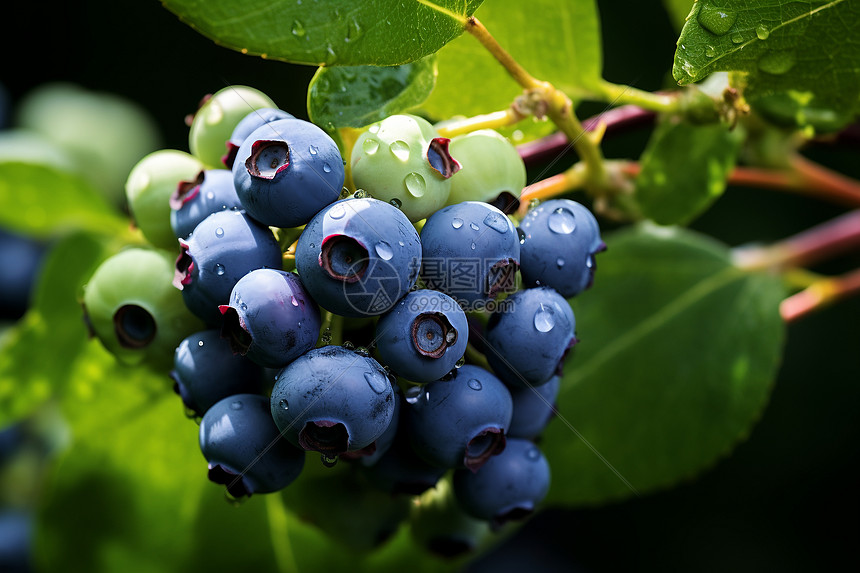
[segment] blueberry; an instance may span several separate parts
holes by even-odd
[[[285,366],[302,354],[313,348],[318,340],[321,323],[317,305],[305,290],[299,277],[292,273],[271,269],[258,269],[248,273],[238,281],[232,290],[229,304],[220,307],[225,318],[222,333],[229,340],[233,351],[246,356],[260,365],[272,368]]]
[[[203,164],[194,156],[178,150],[159,150],[148,155],[139,161],[130,172],[125,185],[126,197],[136,225],[151,244],[160,248],[171,249],[176,248],[176,236],[171,227],[171,215],[170,198],[184,181],[194,180],[203,168]]]
[[[241,206],[233,184],[232,173],[224,169],[200,171],[193,180],[179,182],[176,190],[170,197],[170,223],[176,238],[187,238],[198,224],[212,213],[228,209],[239,210]]]
[[[423,383],[439,379],[453,369],[456,363],[464,355],[468,340],[468,326],[465,314],[456,301],[444,294],[436,291],[421,289],[409,293],[387,313],[381,317],[377,325],[375,339],[381,360],[398,375],[414,382]]]
[[[34,532],[34,517],[28,513],[19,510],[3,509],[0,513],[0,571],[11,573],[24,573],[33,571],[31,554],[33,550]]]
[[[254,394],[238,394],[220,400],[207,411],[200,424],[199,440],[201,451],[208,462],[209,478],[213,482],[226,485],[228,493],[237,498],[255,493],[271,493],[284,488],[297,478],[303,469],[305,453],[289,444],[280,434],[271,417],[268,398]]]
[[[421,231],[423,258],[421,275],[429,288],[442,291],[457,300],[469,310],[493,299],[499,294],[513,289],[520,258],[520,246],[516,230],[506,215],[497,208],[482,202],[468,201],[443,208],[428,218]]]
[[[387,202],[396,201],[411,222],[416,222],[427,217],[444,205],[450,193],[452,176],[459,170],[459,164],[448,151],[448,139],[440,137],[434,128],[425,119],[412,115],[393,115],[370,126],[356,141],[351,154],[351,174],[356,187],[369,192],[373,197]]]
[[[0,320],[15,320],[23,316],[29,306],[30,300],[45,253],[45,246],[33,239],[19,234],[9,232],[4,229],[0,228],[0,267],[3,271],[0,280],[0,289],[3,293],[0,297]]]
[[[180,254],[175,263],[174,286],[182,291],[182,297],[190,310],[208,324],[215,325],[221,322],[220,305],[229,304],[231,291],[240,278],[252,270],[265,267],[281,269],[282,263],[282,254],[271,230],[247,217],[240,211],[220,211],[209,216],[197,226],[188,240],[180,239]]]
[[[548,286],[519,291],[506,299],[506,310],[495,312],[488,321],[486,338],[489,346],[485,355],[494,372],[509,385],[522,387],[537,386],[546,383],[555,375],[559,373],[567,352],[576,343],[574,315],[566,299]]]
[[[451,154],[461,163],[461,169],[451,180],[451,192],[446,204],[450,205],[469,200],[491,202],[504,192],[518,198],[526,183],[526,171],[524,163],[514,145],[498,132],[486,129],[455,137],[451,140],[450,147]]]
[[[286,228],[300,226],[307,223],[318,211],[338,199],[342,190],[345,176],[344,167],[337,145],[324,131],[312,123],[297,119],[284,119],[261,125],[249,135],[238,150],[232,170],[236,191],[243,206],[250,216],[267,225]]]
[[[240,122],[252,110],[276,107],[275,103],[266,95],[260,91],[250,87],[239,85],[232,85],[224,88],[204,100],[194,116],[189,130],[189,147],[192,154],[199,159],[209,169],[223,168],[222,158],[224,154],[226,142],[231,138],[233,131]]]
[[[369,454],[373,452],[375,441],[381,437],[393,419],[395,395],[386,371],[373,358],[336,346],[326,346],[311,350],[291,363],[278,374],[271,398],[271,413],[282,434],[293,443],[307,450],[317,451],[330,459],[344,453],[362,450]]]
[[[170,369],[174,350],[184,337],[203,328],[203,324],[188,311],[179,292],[169,285],[173,272],[173,258],[168,252],[137,248],[130,248],[110,257],[100,265],[85,286],[83,303],[86,321],[93,335],[98,337],[102,344],[122,362],[133,365],[145,362],[159,368]]]
[[[408,406],[405,413],[411,442],[416,452],[428,462],[437,466],[451,468],[466,467],[473,471],[478,469],[491,457],[501,452],[505,446],[505,437],[512,415],[512,404],[510,392],[501,381],[489,372],[477,366],[465,365],[454,371],[454,377],[411,388],[404,392]]]
[[[352,459],[357,459],[361,466],[370,467],[376,464],[391,448],[397,438],[403,397],[398,385],[392,385],[395,394],[394,399],[394,410],[391,422],[383,433],[375,442],[373,453],[361,452],[359,456],[351,453],[342,454],[341,458]]]
[[[515,438],[534,439],[541,433],[555,412],[555,403],[560,387],[560,376],[555,376],[548,382],[539,386],[525,387],[510,387],[513,403],[513,414],[508,434],[509,437]]]
[[[229,139],[226,143],[227,150],[226,154],[222,157],[222,161],[226,168],[231,170],[238,150],[241,145],[248,136],[255,130],[262,125],[283,119],[294,119],[294,116],[285,111],[275,108],[261,108],[250,112],[236,125]]]
[[[510,438],[504,452],[492,458],[477,472],[458,470],[454,472],[453,482],[455,495],[460,505],[466,513],[478,519],[491,520],[498,523],[521,519],[532,513],[548,492],[550,483],[550,467],[539,448],[528,440]]]
[[[521,248],[521,273],[525,286],[550,286],[566,298],[572,297],[591,286],[596,268],[595,255],[607,248],[601,239],[598,223],[590,211],[579,203],[566,199],[557,199],[544,202],[527,214],[521,222],[520,229],[523,238]]]
[[[341,316],[354,317],[378,315],[387,311],[412,288],[417,279],[421,258],[421,246],[418,233],[403,213],[391,204],[369,198],[353,198],[336,202],[320,211],[308,224],[299,238],[296,250],[296,267],[307,289],[322,307]]]
[[[213,404],[231,395],[244,393],[257,394],[262,392],[262,385],[260,367],[241,355],[234,355],[228,341],[222,338],[219,330],[205,330],[193,334],[182,341],[176,349],[174,357],[174,367],[170,374],[175,383],[174,390],[180,395],[185,406],[197,415],[202,416]]]

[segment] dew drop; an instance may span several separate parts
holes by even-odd
[[[452,226],[454,229],[458,229],[462,227],[464,223],[464,221],[460,218],[454,218],[452,221]]]
[[[402,201],[398,198],[393,198],[388,202],[392,205],[399,209],[402,207]]]
[[[713,58],[716,54],[716,49],[712,46],[708,45],[706,48],[705,53],[706,57],[711,58]]]
[[[541,455],[539,450],[535,447],[530,447],[525,453],[525,457],[530,461],[536,461],[540,459]]]
[[[590,269],[594,267],[594,260],[593,255],[589,255],[586,260],[586,267]]]
[[[204,346],[204,342],[205,341],[201,340],[197,342],[199,347],[203,347]]]
[[[402,161],[407,161],[409,157],[410,151],[409,145],[404,141],[400,140],[396,140],[390,144],[389,147],[390,152],[398,159]]]
[[[321,454],[321,461],[324,466],[329,468],[334,467],[337,463],[338,459],[336,456],[332,457],[328,456],[324,454]]]
[[[519,242],[520,244],[524,244],[526,239],[526,234],[522,229],[518,228],[517,227],[517,231]]]
[[[288,410],[289,408],[289,404],[287,400],[282,398],[279,402],[279,407],[284,410]]]
[[[390,386],[386,376],[384,377],[372,372],[366,372],[364,375],[365,380],[373,391],[378,394],[384,393]]]
[[[759,69],[764,72],[775,75],[783,74],[787,72],[794,66],[796,61],[793,50],[773,50],[767,52],[759,59],[757,64]]]
[[[548,226],[552,232],[559,234],[569,234],[573,232],[575,228],[575,216],[570,210],[563,207],[559,207],[550,214],[547,221]]]
[[[482,222],[492,229],[503,234],[508,232],[509,228],[509,222],[506,216],[493,212],[489,212]]]
[[[471,250],[475,250],[476,248],[476,243],[474,242],[472,242],[470,246]]]
[[[398,241],[398,243],[400,247],[404,247],[405,245],[406,244],[402,241]]]
[[[231,409],[235,410],[239,410],[243,408],[243,404],[242,402],[237,400],[238,401],[232,401],[230,405]]]
[[[354,345],[351,341],[344,341],[342,345],[343,348],[347,350],[354,350],[355,346]]]
[[[461,368],[465,363],[466,362],[465,357],[461,357],[455,364],[455,368]]]
[[[380,128],[379,124],[372,124],[368,129],[369,132],[373,134],[377,134]]]
[[[219,276],[223,276],[225,274],[226,270],[223,264],[218,263],[214,265],[214,269],[215,273]]]
[[[329,211],[329,217],[336,220],[344,217],[345,213],[345,209],[343,205],[339,204],[334,204]],[[311,243],[311,248],[315,247]]]
[[[468,381],[468,386],[472,389],[478,391],[482,389],[482,385],[480,381],[476,379],[473,378]]]
[[[554,327],[555,323],[554,314],[551,308],[541,304],[540,305],[534,316],[534,325],[537,331],[545,333],[548,332]]]
[[[561,269],[564,266],[565,262],[563,258],[559,257],[556,261],[557,268]]]
[[[414,172],[410,172],[404,179],[404,183],[407,190],[413,197],[421,197],[424,195],[426,188],[426,182],[421,174]]]
[[[214,193],[210,191],[210,192],[207,193],[206,198],[211,201],[212,200],[215,198]]]
[[[718,36],[725,34],[734,24],[737,18],[737,13],[723,8],[719,8],[706,5],[700,9],[697,19],[700,25],[710,32]]]
[[[375,250],[378,256],[384,260],[388,261],[392,258],[394,254],[392,248],[386,241],[381,241],[375,245]]]
[[[475,223],[473,222],[471,223],[470,224],[470,228],[475,231],[477,231],[481,228]]]
[[[317,155],[319,150],[320,149],[316,146],[312,145],[309,148],[309,153],[312,155]]]
[[[247,304],[245,304],[244,302],[239,304],[240,308],[243,311],[247,311]]]
[[[769,37],[770,31],[764,24],[759,24],[761,25],[757,26],[755,32],[758,39],[764,41]]]
[[[368,198],[371,196],[370,195],[366,190],[362,189],[357,189],[354,194],[353,197],[356,199],[363,199]]]
[[[291,294],[290,301],[292,305],[292,306],[297,307],[299,306],[299,303],[295,296],[292,296]]]
[[[329,163],[324,163],[323,167],[323,171],[326,173],[330,173],[332,170],[332,169]]]
[[[217,229],[216,227],[215,233],[216,237],[220,238],[224,236],[224,230],[222,227],[218,227]]]
[[[420,400],[424,392],[422,386],[411,386],[404,392],[404,396],[408,404],[417,404]]]
[[[739,44],[743,42],[743,35],[739,32],[737,32],[732,35],[731,40],[734,44]]]
[[[363,141],[362,147],[363,151],[368,155],[372,155],[376,153],[379,147],[379,141],[373,138],[368,138]],[[371,128],[376,127],[378,132],[378,126],[371,126]]]

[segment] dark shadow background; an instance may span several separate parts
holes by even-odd
[[[638,499],[592,509],[543,511],[505,544],[470,566],[472,573],[519,571],[790,571],[833,570],[856,560],[860,426],[856,423],[860,402],[860,300],[852,300],[790,325],[784,361],[770,404],[747,440],[728,458],[692,482]],[[50,80],[70,80],[88,88],[113,92],[137,101],[155,116],[164,136],[165,147],[188,149],[184,115],[193,111],[200,97],[230,84],[247,84],[261,89],[292,114],[306,118],[306,86],[315,69],[248,57],[219,47],[181,23],[155,0],[116,2],[89,0],[82,2],[3,6],[0,76],[14,103],[33,87]],[[601,0],[607,79],[651,90],[666,87],[676,37],[658,1],[616,3]],[[844,212],[845,208],[777,192],[733,188],[692,226],[734,245],[753,240],[768,241],[784,237]],[[807,153],[859,178],[858,148],[833,151],[819,146]],[[647,137],[647,130],[606,143],[609,157],[637,156]],[[824,272],[839,272],[860,266],[858,255],[820,267]]]

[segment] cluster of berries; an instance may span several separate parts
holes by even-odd
[[[187,409],[200,419],[200,444],[211,478],[235,497],[281,490],[301,474],[307,451],[318,452],[327,466],[346,459],[380,488],[395,493],[420,494],[453,469],[453,493],[464,511],[475,518],[497,522],[529,514],[547,493],[551,472],[535,441],[552,415],[563,358],[576,341],[574,315],[566,299],[591,286],[595,254],[604,248],[595,217],[578,202],[554,199],[535,207],[515,226],[508,214],[525,182],[525,168],[515,148],[501,135],[486,130],[448,140],[423,118],[397,114],[368,127],[352,145],[348,170],[336,142],[320,128],[276,108],[269,98],[252,88],[232,86],[207,99],[191,122],[190,154],[166,149],[144,158],[129,175],[126,194],[137,225],[154,248],[130,248],[103,262],[85,288],[84,305],[91,330],[120,360],[168,369]],[[363,347],[330,344],[345,325],[368,337]]]

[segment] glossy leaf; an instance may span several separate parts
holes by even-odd
[[[736,85],[743,87],[747,100],[771,119],[785,124],[810,125],[825,130],[836,129],[850,120],[860,93],[860,4],[846,0],[815,1],[774,0],[751,2],[744,0],[708,0],[697,3],[679,38],[673,66],[673,76],[681,85],[697,81],[715,71],[739,71],[747,74],[735,78]]]
[[[436,80],[435,56],[429,56],[412,63],[388,67],[362,66],[321,67],[313,77],[308,90],[308,111],[311,120],[319,126],[361,128],[392,115],[406,111],[422,103],[432,90]]]
[[[594,92],[602,77],[602,55],[599,19],[596,4],[593,0],[570,0],[563,2],[544,0],[525,2],[514,0],[493,0],[482,5],[475,15],[506,50],[535,77],[552,83],[573,97],[582,97]],[[436,87],[424,107],[429,114],[440,119],[461,115],[471,116],[506,109],[523,90],[475,38],[466,34],[441,49],[438,55],[439,76]],[[516,127],[531,137],[543,134],[552,129],[551,123],[526,121]],[[523,24],[537,19],[545,21],[543,25],[528,26]]]
[[[68,360],[82,350],[86,341],[86,330],[77,291],[102,259],[108,255],[103,242],[87,234],[76,234],[63,239],[52,248],[43,265],[38,286],[30,310],[7,335],[0,347],[0,427],[27,416],[47,400],[62,393],[71,379]]]
[[[0,218],[0,226],[25,234],[42,237],[60,234],[67,231],[81,229],[107,234],[128,234],[130,224],[113,208],[106,201],[95,187],[82,177],[45,165],[15,162],[0,162]]]
[[[664,225],[686,224],[708,208],[724,192],[728,177],[735,164],[743,137],[739,131],[730,131],[725,125],[694,125],[671,118],[662,122],[655,131],[641,158],[641,171],[636,181],[635,199],[644,216]]]
[[[252,6],[243,0],[162,0],[163,4],[183,21],[218,44],[239,51],[268,58],[309,65],[376,65],[380,66],[397,65],[417,60],[435,52],[463,31],[462,23],[423,2],[394,0],[275,0]],[[470,16],[483,0],[434,0],[434,4],[459,15]]]
[[[691,478],[712,466],[748,434],[766,404],[778,366],[785,330],[777,308],[783,293],[779,280],[770,274],[748,274],[731,265],[728,248],[689,231],[644,225],[610,236],[608,252],[599,255],[595,287],[573,300],[580,343],[566,365],[558,402],[561,417],[552,421],[541,443],[552,467],[552,487],[548,502],[579,505],[600,503],[665,488]]]

